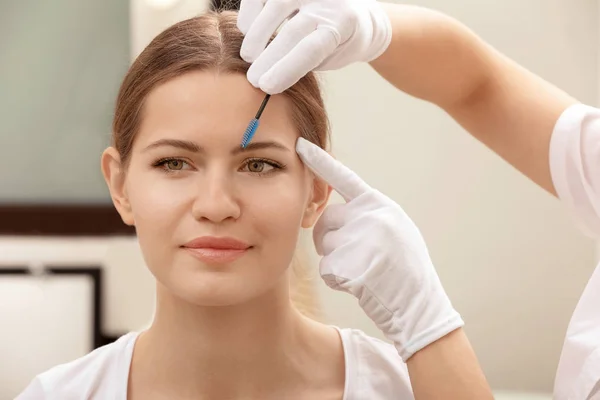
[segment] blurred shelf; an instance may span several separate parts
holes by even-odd
[[[124,224],[116,210],[112,204],[100,205],[0,205],[0,235],[33,236],[99,236],[124,235],[131,236],[135,235],[135,229]]]

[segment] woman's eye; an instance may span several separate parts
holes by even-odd
[[[181,160],[174,159],[172,160],[167,160],[165,164],[166,167],[171,170],[180,170],[183,168],[184,162]]]
[[[269,166],[263,161],[252,161],[248,163],[248,168],[250,172],[259,173],[264,172],[265,166]],[[272,166],[269,167],[273,168]]]
[[[244,165],[242,169],[243,171],[258,174],[266,174],[275,171],[284,167],[272,161],[263,160],[259,159],[249,159]]]
[[[180,171],[187,167],[187,162],[181,159],[163,159],[156,162],[154,166],[159,168],[167,172],[175,172]]]

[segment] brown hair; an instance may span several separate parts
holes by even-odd
[[[216,70],[222,73],[234,73],[245,74],[250,65],[239,56],[243,36],[237,27],[237,13],[232,11],[208,12],[199,16],[179,22],[159,34],[144,50],[132,64],[123,81],[118,95],[113,123],[112,143],[120,155],[122,164],[126,167],[129,161],[134,141],[139,127],[145,100],[152,89],[168,80],[190,71],[201,70]],[[313,73],[309,73],[283,94],[291,100],[291,116],[293,123],[301,136],[323,148],[327,148],[329,141],[329,125],[318,81]],[[313,317],[317,316],[317,304],[315,292],[306,275],[309,271],[299,266],[304,264],[296,255],[293,263],[291,289],[292,300],[298,309],[306,315]]]

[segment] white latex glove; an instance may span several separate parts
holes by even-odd
[[[241,0],[237,26],[245,36],[241,49],[241,57],[252,64],[247,75],[251,84],[269,94],[277,94],[289,88],[310,71],[338,69],[355,62],[370,62],[384,52],[391,41],[392,31],[390,20],[385,12],[376,0]],[[274,40],[266,47],[271,37],[288,18]]]
[[[334,289],[347,292],[358,298],[360,306],[386,336],[393,341],[404,362],[418,351],[465,324],[460,315],[454,310],[434,268],[422,235],[414,223],[397,203],[371,187],[353,172],[316,145],[300,137],[296,146],[296,150],[303,162],[317,175],[343,196],[347,203],[328,206],[314,228],[314,241],[318,253],[323,256],[320,262],[320,274],[328,286]]]

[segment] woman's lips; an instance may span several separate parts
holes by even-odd
[[[247,250],[222,249],[206,248],[193,249],[191,248],[186,248],[191,254],[200,260],[206,263],[226,263],[231,262],[241,257]]]
[[[229,237],[217,237],[205,236],[193,240],[182,246],[186,250],[193,256],[206,263],[226,263],[234,261],[244,255],[251,247],[249,244],[237,239]]]

